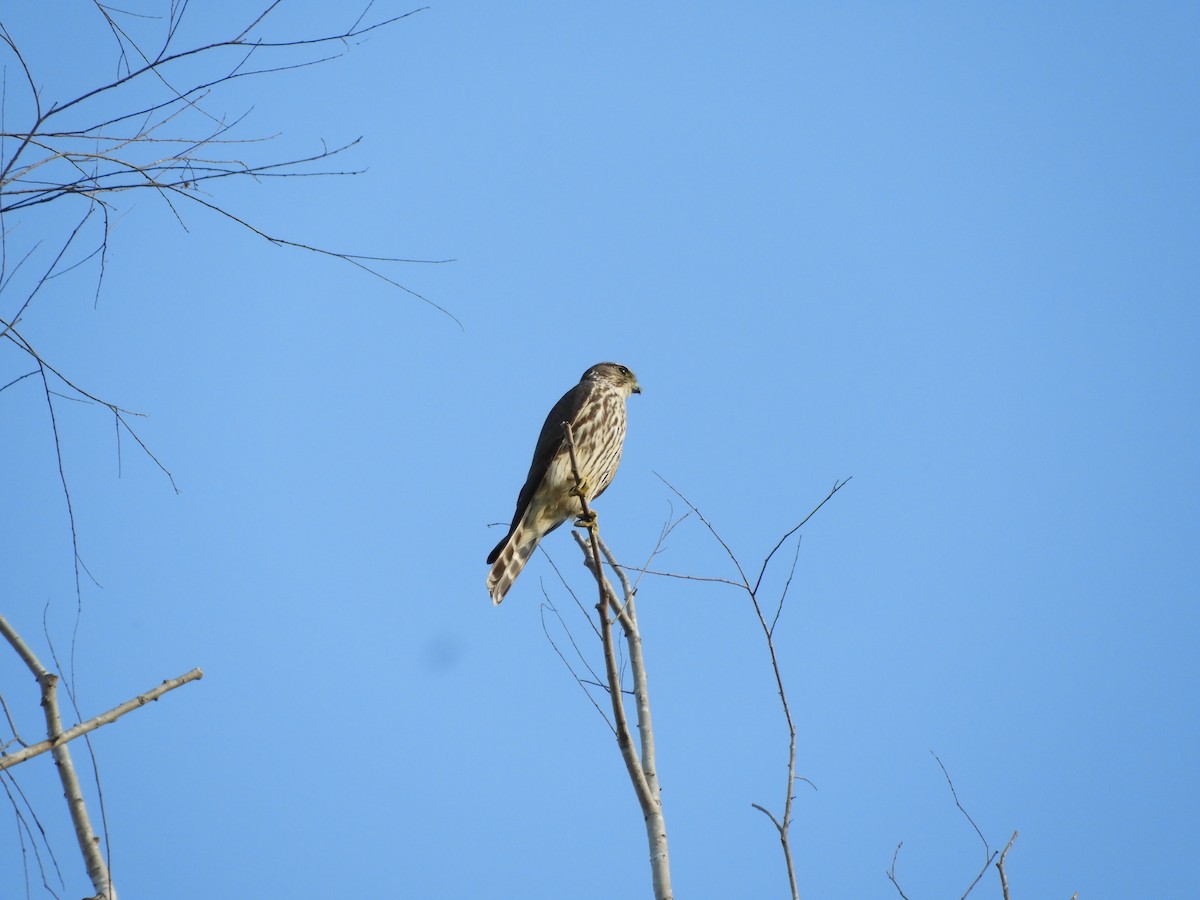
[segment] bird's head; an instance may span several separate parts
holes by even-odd
[[[621,391],[625,397],[635,393],[641,393],[641,388],[635,375],[630,369],[623,365],[611,362],[602,362],[591,367],[583,375],[580,381],[599,381],[609,384]]]

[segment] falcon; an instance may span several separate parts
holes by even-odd
[[[590,501],[600,496],[612,481],[620,461],[626,430],[626,400],[632,393],[642,393],[635,375],[626,366],[606,361],[588,368],[579,382],[554,405],[542,427],[525,484],[520,491],[509,531],[486,558],[491,568],[486,583],[494,605],[501,602],[541,539],[570,518],[582,515],[580,492]],[[571,424],[582,487],[577,489],[563,423]]]

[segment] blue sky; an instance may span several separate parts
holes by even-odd
[[[248,115],[237,135],[279,137],[243,152],[256,160],[364,138],[343,161],[358,177],[221,184],[208,197],[270,233],[350,253],[455,261],[386,269],[462,322],[343,264],[271,245],[193,206],[176,216],[149,192],[119,197],[99,302],[94,260],[55,280],[24,314],[22,333],[77,384],[145,417],[134,424],[181,492],[93,406],[55,401],[86,578],[75,654],[79,702],[88,716],[198,665],[206,677],[95,735],[117,886],[125,897],[630,897],[650,894],[640,815],[611,736],[545,639],[540,610],[546,599],[578,616],[545,556],[536,557],[498,610],[486,597],[484,559],[509,516],[545,412],[592,362],[617,359],[639,374],[621,473],[597,506],[604,535],[623,561],[639,565],[681,505],[656,472],[695,502],[749,567],[845,476],[854,478],[807,526],[777,641],[800,740],[794,840],[802,896],[898,897],[884,875],[901,840],[897,874],[909,897],[961,896],[985,851],[951,798],[933,750],[993,849],[1021,831],[1007,862],[1013,897],[1193,897],[1200,751],[1196,664],[1200,333],[1200,13],[1188,4],[440,4],[414,15],[325,66],[240,82],[204,101],[213,115]],[[681,897],[786,896],[786,877],[770,823],[749,804],[781,806],[787,740],[753,611],[732,589],[649,578],[639,595],[676,892]],[[44,395],[34,378],[0,393],[8,514],[0,518],[5,615],[49,657],[41,622],[63,656],[75,625],[74,565]],[[33,10],[0,13],[50,100],[111,75],[116,63],[94,10],[83,3],[67,28]],[[48,759],[15,769],[57,851],[71,897],[84,887]],[[672,572],[729,577],[729,563],[697,521],[683,522],[655,564]],[[189,6],[180,42],[211,41],[245,24],[239,3]],[[347,25],[319,3],[285,3],[262,32],[280,38]],[[44,262],[72,209],[6,219],[9,252],[42,238]],[[28,733],[39,723],[32,679],[0,653],[0,690]],[[0,830],[0,885],[17,897],[25,875],[13,816]],[[576,591],[589,593],[572,541],[561,529],[544,546]],[[24,120],[19,81],[7,57],[6,131]],[[0,384],[28,370],[28,359],[0,348]],[[0,297],[4,318],[19,305],[18,284]],[[971,896],[1000,897],[991,872]]]

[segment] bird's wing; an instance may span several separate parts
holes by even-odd
[[[564,447],[565,433],[562,427],[563,422],[573,423],[596,387],[590,381],[579,383],[561,397],[548,414],[540,432],[527,478],[519,494],[513,524],[519,522],[556,455]]]
[[[596,387],[591,381],[581,381],[559,399],[547,416],[540,433],[526,480],[519,494],[514,515],[508,534],[497,545],[488,558],[488,564],[494,563],[507,541],[522,519],[554,458],[562,448],[565,437],[562,422],[574,422]]]

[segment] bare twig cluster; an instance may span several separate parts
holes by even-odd
[[[214,110],[218,93],[233,83],[329,62],[353,45],[421,10],[368,22],[369,3],[350,25],[315,35],[284,38],[270,36],[265,28],[284,0],[274,0],[231,27],[224,37],[194,46],[180,45],[179,32],[188,4],[169,3],[162,35],[156,39],[136,35],[129,22],[145,18],[92,0],[79,4],[94,11],[98,28],[114,38],[118,58],[117,73],[67,99],[48,101],[40,74],[0,14],[0,143],[0,349],[15,353],[7,374],[0,373],[0,393],[32,379],[46,400],[75,556],[77,595],[81,568],[75,519],[59,440],[56,400],[65,399],[101,406],[113,417],[118,441],[118,465],[122,436],[130,437],[176,487],[173,478],[130,425],[137,414],[86,390],[36,347],[20,324],[53,280],[93,260],[96,267],[94,294],[98,302],[107,266],[112,226],[120,198],[132,193],[156,197],[186,231],[184,212],[189,207],[227,220],[270,243],[337,258],[411,294],[458,322],[449,312],[387,275],[379,264],[397,262],[445,262],[355,254],[312,245],[266,231],[218,201],[213,188],[232,179],[255,182],[300,176],[357,174],[356,170],[332,167],[331,162],[359,139],[292,156],[269,149],[273,137],[242,136],[247,113],[230,116]],[[34,219],[33,214],[50,208],[66,217]]]
[[[232,179],[261,181],[302,176],[358,174],[358,170],[330,167],[335,158],[359,142],[359,138],[306,153],[255,159],[248,156],[274,137],[241,135],[247,113],[230,116],[213,110],[215,94],[235,82],[322,64],[340,56],[349,46],[421,10],[367,22],[370,3],[350,26],[309,37],[273,38],[265,33],[268,18],[283,2],[278,0],[250,15],[221,39],[190,47],[177,46],[179,26],[188,4],[171,4],[163,42],[154,48],[134,37],[115,9],[92,0],[92,7],[119,47],[119,75],[64,101],[47,102],[17,37],[0,21],[0,54],[7,53],[25,86],[27,119],[19,128],[0,121],[0,236],[0,289],[33,256],[33,248],[22,254],[7,245],[13,215],[65,200],[79,202],[76,222],[49,266],[8,319],[15,324],[48,278],[63,273],[69,249],[88,232],[84,227],[93,218],[99,219],[99,240],[71,267],[93,257],[99,257],[98,295],[108,251],[111,218],[118,195],[151,190],[182,226],[184,208],[190,205],[223,218],[276,245],[302,249],[346,261],[407,292],[454,318],[448,311],[382,273],[375,264],[387,262],[439,262],[334,251],[267,232],[215,200],[211,192],[218,183]],[[5,108],[14,105],[5,87]]]
[[[188,2],[161,1],[162,19],[91,0],[75,0],[74,8],[47,14],[47,28],[59,27],[65,14],[75,29],[92,19],[94,45],[111,38],[117,63],[80,90],[55,99],[48,77],[80,73],[58,57],[46,72],[0,7],[0,392],[32,386],[45,403],[64,498],[75,570],[77,610],[82,604],[81,572],[86,574],[59,430],[59,413],[64,400],[96,405],[112,417],[117,437],[117,465],[121,466],[121,440],[131,440],[164,474],[174,489],[175,479],[131,426],[136,413],[97,395],[66,373],[70,367],[48,360],[31,324],[57,279],[81,267],[94,266],[94,287],[88,297],[98,303],[109,258],[114,223],[132,196],[155,197],[169,216],[187,231],[186,211],[216,216],[271,244],[337,258],[429,304],[457,322],[452,314],[386,274],[385,263],[443,262],[354,254],[309,244],[267,230],[234,210],[214,194],[219,186],[233,181],[257,185],[270,179],[357,174],[339,160],[359,139],[331,144],[322,141],[305,152],[279,150],[277,136],[245,134],[247,112],[226,114],[217,101],[229,86],[334,60],[352,46],[421,10],[371,19],[374,0],[363,0],[365,7],[346,24],[311,35],[279,36],[271,33],[285,0],[262,0],[218,38],[186,45],[183,24],[190,15]],[[0,702],[13,737],[0,745],[0,782],[22,824],[22,808],[35,818],[20,834],[41,832],[36,811],[13,777],[13,767],[45,752],[53,754],[64,788],[84,862],[99,898],[116,899],[67,746],[77,736],[89,742],[88,733],[202,675],[198,668],[70,728],[64,728],[57,700],[60,675],[42,666],[26,642],[0,617],[0,634],[37,677],[46,718],[46,739],[26,744],[3,697]],[[63,675],[61,682],[73,706],[74,664],[54,666]]]

